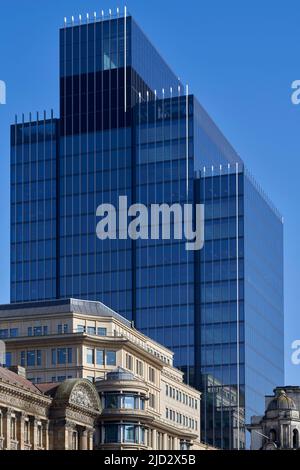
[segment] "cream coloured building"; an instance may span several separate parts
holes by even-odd
[[[182,372],[173,367],[173,353],[169,350],[137,331],[131,323],[99,302],[94,302],[70,299],[47,302],[4,306],[0,307],[0,337],[6,344],[8,365],[19,365],[26,367],[28,379],[37,384],[62,381],[73,378],[85,378],[96,383],[102,402],[102,412],[97,437],[97,448],[177,449],[206,449],[205,445],[200,444],[200,392],[184,384]],[[118,373],[121,378],[127,375],[127,380],[112,380]],[[108,427],[107,420],[112,426]],[[106,402],[113,396],[113,400]]]

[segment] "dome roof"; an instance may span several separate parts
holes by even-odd
[[[107,374],[107,380],[112,381],[134,381],[136,380],[134,376],[131,372],[127,371],[120,367],[118,367],[118,368],[108,373]]]
[[[267,411],[280,410],[297,410],[294,400],[288,396],[284,390],[278,390],[277,389],[275,398],[272,399],[268,406]]]

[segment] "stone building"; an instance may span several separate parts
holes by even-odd
[[[20,364],[26,368],[29,379],[38,387],[45,391],[50,392],[43,384],[83,378],[95,383],[100,394],[103,409],[100,421],[97,444],[97,448],[180,449],[207,449],[205,445],[201,444],[200,427],[200,392],[184,383],[182,372],[173,366],[173,352],[137,331],[131,323],[101,303],[70,299],[39,303],[10,305],[0,307],[0,338],[5,341],[7,352],[7,364],[12,365]]]
[[[294,449],[300,449],[299,443],[300,427],[300,387],[294,386],[278,387],[274,390],[274,395],[265,397],[266,409],[264,416],[253,416],[251,420],[251,425],[247,426],[251,434],[251,450],[258,450]]]
[[[13,368],[16,372],[0,367],[0,450],[93,450],[93,438],[97,419],[100,413],[100,404],[99,397],[93,385],[88,380],[82,379],[68,380],[62,383],[35,385],[26,379],[24,369],[20,367]]]
[[[105,380],[96,381],[96,387],[101,398],[102,412],[99,422],[96,440],[98,449],[107,450],[115,449],[122,450],[145,450],[149,449],[186,450],[191,449],[196,450],[206,449],[205,445],[200,443],[196,432],[178,425],[175,418],[174,422],[167,420],[168,416],[162,416],[150,407],[151,394],[146,382],[120,367],[113,371],[108,373]],[[179,411],[177,411],[174,415],[178,416]],[[166,408],[170,414],[171,409]]]

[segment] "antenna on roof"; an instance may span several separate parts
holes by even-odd
[[[67,23],[67,19],[68,18],[64,17],[64,25],[68,24]]]
[[[73,17],[72,15],[71,20],[74,25],[74,16]]]
[[[79,20],[80,24],[82,20],[82,15],[80,13],[79,15]]]

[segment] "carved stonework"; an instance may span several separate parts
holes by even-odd
[[[74,421],[78,423],[81,423],[88,426],[93,427],[94,425],[95,417],[93,416],[89,416],[85,414],[82,414],[79,410],[71,409],[73,408],[68,408],[66,411],[66,417],[70,420]]]
[[[0,404],[4,404],[2,405],[13,408],[18,408],[24,410],[29,413],[40,416],[45,418],[47,415],[47,408],[39,405],[33,401],[29,401],[27,397],[22,398],[14,395],[15,394],[9,394],[8,392],[4,393],[0,391]]]
[[[4,433],[0,438],[0,450],[66,450],[70,448],[69,436],[74,432],[80,430],[81,446],[83,450],[93,447],[87,440],[88,433],[94,434],[95,422],[100,413],[100,405],[97,392],[89,382],[79,379],[64,382],[56,388],[54,396],[44,394],[38,390],[35,392],[18,386],[16,376],[16,382],[1,382],[1,368],[0,370],[0,414],[2,422],[2,429]]]
[[[77,385],[79,386],[74,387],[70,397],[70,403],[83,407],[91,409],[93,409],[97,408],[97,403],[94,397],[90,391],[85,387],[81,385]]]

